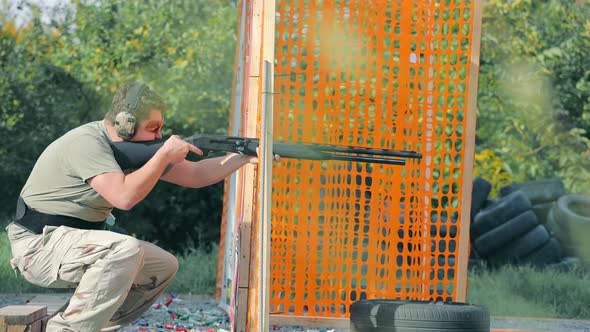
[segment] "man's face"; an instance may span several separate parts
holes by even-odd
[[[150,117],[140,122],[137,127],[135,134],[130,141],[150,141],[162,138],[161,130],[164,123],[161,110],[155,109],[150,112]]]

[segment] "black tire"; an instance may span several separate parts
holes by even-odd
[[[473,244],[474,243],[470,243],[469,249],[470,251],[469,257],[472,258],[476,259],[480,259],[482,258],[480,254],[478,253]]]
[[[539,248],[535,250],[529,255],[522,259],[523,262],[528,263],[536,267],[542,267],[554,263],[559,262],[562,258],[562,251],[558,239],[552,238]]]
[[[536,216],[532,210],[528,210],[500,225],[494,229],[482,235],[475,239],[474,244],[476,250],[481,256],[485,257],[497,249],[506,245],[510,242],[528,232],[537,226],[538,222]]]
[[[557,200],[560,197],[567,194],[563,181],[557,178],[552,179],[548,179],[528,181],[519,183],[513,183],[500,189],[501,196],[505,196],[517,190],[523,191],[528,197],[532,204],[539,204]]]
[[[531,209],[531,203],[524,193],[520,191],[515,191],[502,199],[491,207],[483,210],[476,214],[471,229],[471,234],[472,238],[476,238],[480,235],[484,234],[488,232],[516,216],[530,209]]]
[[[535,204],[532,208],[533,211],[537,217],[539,223],[546,225],[548,217],[549,212],[555,204],[554,200],[550,202]]]
[[[561,272],[569,272],[582,267],[582,265],[581,260],[577,257],[564,257],[563,259],[556,263],[550,264],[545,267],[548,269],[553,270]]]
[[[387,332],[446,331],[461,332],[465,331],[474,332],[490,332],[490,315],[487,309],[483,306],[464,303],[444,302],[433,302],[405,300],[362,300],[354,303],[350,306],[350,332],[357,332],[378,331]]]
[[[543,225],[537,225],[536,227],[522,236],[514,240],[504,247],[498,250],[488,257],[489,259],[494,265],[504,263],[517,263],[522,261],[527,256],[547,242],[550,238],[549,233]]]
[[[472,192],[471,209],[471,216],[472,221],[476,213],[480,211],[484,206],[487,200],[492,187],[491,183],[484,179],[480,177],[475,177],[473,184]]]
[[[483,208],[481,209],[486,209],[491,207],[497,204],[500,200],[500,199],[496,197],[491,197],[493,198],[488,198],[484,204]]]

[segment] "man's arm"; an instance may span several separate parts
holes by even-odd
[[[229,154],[225,156],[204,159],[196,162],[185,160],[179,163],[175,164],[173,168],[161,177],[162,180],[182,186],[193,188],[198,188],[214,184],[222,180],[246,164],[256,162],[258,158],[240,154]]]
[[[168,164],[176,164],[183,161],[189,151],[202,155],[202,151],[193,145],[184,141],[177,136],[171,136],[166,142],[146,164],[134,172],[126,175],[122,172],[115,172],[100,174],[88,180],[88,183],[103,197],[115,207],[122,210],[128,210],[144,199],[153,188],[162,175]]]

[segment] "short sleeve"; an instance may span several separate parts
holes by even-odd
[[[69,175],[78,177],[85,181],[97,175],[112,172],[122,172],[114,157],[111,149],[107,142],[92,135],[80,135],[74,140],[62,151],[63,155],[62,159],[66,164],[66,168],[70,173]]]

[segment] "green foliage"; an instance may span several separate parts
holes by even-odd
[[[498,157],[493,150],[485,149],[475,156],[474,169],[474,177],[480,177],[487,180],[492,184],[492,188],[489,194],[491,198],[497,196],[501,188],[508,185],[514,181],[508,167],[505,162]]]
[[[48,143],[68,130],[90,120],[92,111],[96,110],[97,95],[69,73],[51,63],[49,56],[55,49],[53,37],[44,33],[37,24],[17,32],[9,27],[11,25],[5,25],[0,34],[0,114],[0,138],[3,143],[0,147],[0,180],[4,184],[0,198],[0,203],[12,211],[19,190],[38,156]]]
[[[108,97],[121,83],[136,79],[146,81],[163,94],[171,111],[167,117],[168,127],[178,132],[191,134],[197,131],[213,132],[228,127],[226,113],[228,109],[233,69],[237,15],[236,10],[225,5],[226,1],[176,1],[172,4],[160,1],[131,1],[110,0],[98,2],[78,2],[75,21],[65,25],[59,38],[64,44],[63,49],[52,57],[58,66],[66,68],[84,82],[92,82],[97,91],[104,91]]]
[[[485,1],[478,97],[478,152],[491,148],[505,163],[505,168],[515,181],[556,177],[562,178],[571,192],[588,192],[590,181],[590,125],[588,112],[590,93],[588,82],[590,71],[590,8],[586,5],[554,0],[541,1],[525,0],[508,1],[498,0]]]
[[[165,118],[165,134],[189,135],[197,132],[216,133],[226,132],[232,81],[237,20],[236,8],[221,0],[184,0],[172,2],[103,0],[99,1],[75,1],[75,12],[64,14],[64,21],[41,24],[40,11],[34,11],[37,16],[28,26],[16,30],[9,16],[0,14],[0,117],[0,137],[5,143],[1,145],[0,175],[4,184],[0,193],[4,208],[0,215],[12,215],[17,196],[37,157],[50,142],[70,129],[88,121],[101,119],[108,110],[113,93],[120,84],[132,80],[144,80],[162,94],[169,108]],[[141,238],[155,242],[172,251],[183,251],[187,245],[211,247],[211,242],[219,240],[219,224],[221,217],[222,184],[198,190],[181,188],[163,183],[130,213],[115,210],[120,225]]]
[[[167,289],[166,292],[185,294],[190,293],[202,295],[215,295],[217,272],[217,268],[219,249],[217,246],[213,246],[213,250],[207,251],[194,249],[186,251],[183,256],[178,257],[179,265],[179,270],[174,280]]]
[[[521,266],[517,267],[511,266],[505,266],[497,270],[488,270],[470,271],[468,278],[469,282],[467,302],[485,305],[493,316],[503,316],[580,319],[590,319],[590,313],[587,304],[590,299],[590,279],[587,273],[577,271],[566,273],[549,270],[540,271],[531,267]]]

